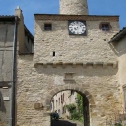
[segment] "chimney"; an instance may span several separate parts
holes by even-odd
[[[17,16],[21,19],[19,20],[24,20],[24,17],[21,9],[20,6],[17,6],[16,10],[15,8],[15,16]]]

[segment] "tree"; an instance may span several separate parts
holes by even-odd
[[[66,105],[66,107],[70,113],[74,113],[72,112],[76,110],[76,105],[74,104],[68,104],[70,105]]]
[[[79,94],[77,94],[77,104],[79,113],[83,114],[83,97]]]
[[[67,110],[70,112],[70,118],[73,120],[77,120],[81,122],[84,122],[83,113],[83,97],[79,94],[77,94],[77,96],[76,101],[77,105],[73,104],[66,105]]]

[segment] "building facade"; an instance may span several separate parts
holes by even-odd
[[[15,17],[13,16],[1,16],[0,19],[0,39],[0,55],[1,59],[0,64],[1,68],[0,77],[1,84],[0,82],[0,120],[1,118],[0,123],[1,126],[5,126],[8,125],[9,121],[10,113],[10,98],[11,90],[10,86],[12,81],[11,70],[12,72],[12,65],[13,43],[14,31],[14,27]]]
[[[77,106],[77,102],[76,104],[77,100],[77,93],[73,91],[69,90],[67,91],[62,91],[58,93],[52,98],[51,103],[51,111],[52,113],[56,111],[57,109],[57,113],[58,113],[60,118],[66,119],[70,117],[70,114],[66,107],[66,105],[73,104]]]
[[[106,118],[113,118],[115,111],[122,112],[124,108],[123,104],[122,85],[126,81],[124,76],[122,81],[121,71],[122,69],[121,67],[122,59],[119,60],[119,55],[117,55],[115,50],[115,45],[108,44],[108,42],[113,35],[119,31],[119,16],[114,16],[88,15],[88,8],[86,0],[60,0],[60,10],[61,14],[35,14],[35,25],[34,29],[35,33],[34,44],[34,54],[25,55],[18,55],[17,70],[17,92],[16,96],[17,100],[17,125],[20,126],[50,126],[50,104],[53,97],[54,96],[61,91],[70,90],[76,91],[82,95],[84,99],[84,126],[106,126]]]
[[[32,53],[33,51],[32,46],[34,43],[34,39],[33,35],[29,32],[27,28],[24,24],[24,22],[23,18],[19,17],[21,16],[23,17],[22,13],[20,8],[18,7],[15,11],[15,15],[13,16],[9,16],[11,15],[5,16],[1,15],[0,18],[0,126],[10,126],[10,124],[15,117],[14,110],[12,110],[12,107],[15,108],[15,102],[14,104],[15,94],[13,94],[15,91],[14,86],[15,88],[15,78],[13,77],[16,73],[15,69],[16,65],[16,58],[14,58],[14,48],[18,49],[18,51],[20,51],[19,46],[21,46],[22,45],[24,49],[24,53]],[[17,43],[16,46],[17,47],[13,47],[16,45],[13,43]],[[15,51],[18,53],[21,53],[19,52]],[[25,38],[27,39],[22,39]],[[29,42],[28,40],[29,37]],[[12,113],[14,114],[11,114]]]
[[[109,43],[116,55],[117,55],[119,64],[118,67],[118,75],[121,88],[120,91],[121,89],[121,94],[124,96],[122,96],[124,100],[123,101],[124,110],[126,113],[126,86],[125,82],[126,76],[125,70],[126,71],[125,61],[126,59],[125,60],[126,51],[125,47],[126,43],[126,27],[125,27],[121,30],[110,39]]]

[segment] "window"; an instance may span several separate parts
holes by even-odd
[[[64,93],[63,95],[63,103],[64,101]]]
[[[60,104],[60,97],[59,99],[59,106]]]
[[[56,108],[57,106],[57,99],[56,101]]]
[[[109,31],[109,25],[107,24],[102,24],[102,30],[105,31]]]
[[[52,110],[52,102],[50,105],[50,109]]]
[[[53,51],[53,58],[55,55],[55,51]]]
[[[64,101],[64,92],[61,96],[61,103],[65,102]]]
[[[71,91],[71,95],[74,95],[74,91],[72,89]]]
[[[66,113],[66,107],[64,105],[62,109],[62,114]]]
[[[52,24],[44,24],[44,30],[48,31],[52,30]]]
[[[63,98],[61,94],[61,103],[63,103]]]
[[[99,26],[99,30],[100,29],[103,31],[109,31],[111,28],[111,26],[109,22],[101,22]]]

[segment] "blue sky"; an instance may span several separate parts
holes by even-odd
[[[50,14],[58,14],[59,12],[59,0],[0,0],[0,15],[14,15],[14,11],[17,6],[20,6],[23,11],[24,16],[25,20],[25,23],[29,30],[33,33],[34,33],[34,15],[35,13]],[[88,0],[89,12],[90,15],[119,15],[120,17],[120,29],[121,29],[126,26],[126,0]]]

